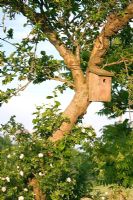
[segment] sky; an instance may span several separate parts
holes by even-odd
[[[46,81],[46,82],[36,85],[31,84],[18,96],[13,97],[8,103],[4,103],[0,109],[0,124],[4,124],[5,123],[9,120],[12,115],[16,115],[16,120],[19,122],[24,124],[25,128],[32,132],[33,125],[32,124],[33,115],[32,114],[35,110],[36,106],[39,106],[43,104],[48,103],[46,96],[51,95],[54,88],[58,83],[55,81]],[[114,120],[109,120],[107,117],[103,116],[99,116],[96,114],[102,106],[102,103],[97,103],[93,102],[87,109],[87,113],[84,117],[83,121],[84,125],[91,125],[95,130],[98,135],[100,134],[100,130],[103,126],[107,124],[114,123]],[[19,15],[18,15],[15,21],[11,22],[9,21],[4,25],[11,28],[15,28],[14,36],[15,40],[16,41],[20,41],[22,37],[23,38],[27,36],[27,34],[30,30],[30,28],[28,27],[22,28],[22,24],[23,24],[25,20],[23,16]],[[64,94],[59,96],[58,99],[61,103],[61,107],[63,111],[64,110],[71,100],[73,96],[74,92],[69,89],[67,89],[64,93]],[[41,43],[39,46],[39,50],[44,48],[48,55],[52,55],[56,58],[61,58],[56,50],[49,42],[44,42],[46,43]],[[5,51],[8,55],[13,49],[12,46],[5,43],[3,43]],[[5,87],[0,83],[0,89],[2,89]],[[2,33],[0,33],[0,37],[3,37]],[[2,15],[0,13],[0,19]]]

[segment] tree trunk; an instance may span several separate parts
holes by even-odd
[[[40,189],[40,186],[36,178],[34,178],[29,181],[29,185],[33,187],[33,191],[35,200],[46,200],[46,195],[44,195]]]
[[[61,126],[57,131],[53,133],[52,137],[48,138],[53,142],[55,142],[61,140],[64,136],[65,134],[69,134],[71,131],[74,124],[76,123],[77,119],[85,113],[90,103],[89,100],[89,90],[88,85],[86,81],[86,79],[83,84],[82,82],[79,86],[78,90],[76,91],[74,96],[72,100],[68,106],[63,113],[63,116],[69,119],[69,122],[63,122]],[[40,189],[39,184],[35,178],[33,178],[30,183],[30,184],[33,188],[33,191],[35,195],[35,200],[46,200],[46,196],[43,194],[42,193]]]
[[[72,100],[66,109],[63,113],[63,116],[67,118],[68,118],[69,122],[63,122],[59,129],[55,132],[53,134],[51,138],[50,136],[50,140],[53,142],[55,142],[63,138],[66,133],[69,134],[73,126],[76,122],[79,117],[85,114],[86,110],[90,103],[89,100],[89,91],[87,83],[85,81],[85,83],[81,85],[79,90],[77,91],[76,92]]]
[[[72,73],[74,84],[75,94],[72,100],[68,106],[63,113],[63,117],[68,119],[68,122],[63,122],[59,129],[55,132],[53,134],[49,139],[50,141],[55,142],[60,140],[65,136],[63,135],[71,133],[72,128],[77,121],[77,119],[81,116],[83,116],[87,109],[90,103],[89,100],[89,88],[88,81],[85,77],[82,70],[81,69],[79,61],[70,51],[65,49],[64,45],[60,44],[57,39],[56,36],[56,34],[51,33],[50,32],[50,36],[52,34],[52,37],[50,37],[50,40],[54,45],[59,52],[62,57],[63,57],[64,61],[68,68]],[[47,198],[41,194],[41,196],[37,199],[34,200],[44,200]],[[36,185],[36,182],[35,184],[35,188],[38,188],[39,191],[39,185]]]

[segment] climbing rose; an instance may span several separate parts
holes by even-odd
[[[69,177],[65,180],[70,183],[71,182],[71,178]]]
[[[5,178],[7,182],[10,182],[10,179],[11,178],[7,177]]]
[[[40,158],[44,157],[43,156],[43,153],[39,153],[38,156]]]
[[[24,158],[24,154],[21,154],[19,158],[22,159]]]
[[[6,187],[2,187],[1,189],[3,193],[4,192],[6,191]]]
[[[19,196],[18,199],[19,200],[24,200],[24,197],[23,196]]]
[[[23,176],[24,174],[24,172],[22,171],[20,171],[20,175]]]

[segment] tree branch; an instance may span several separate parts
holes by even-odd
[[[20,91],[21,92],[24,91],[28,86],[31,82],[32,81],[28,81],[25,85],[21,86],[21,85],[17,88],[19,89],[15,89],[17,90],[12,94],[11,94],[10,98],[11,98],[18,95]]]
[[[6,0],[0,0],[0,7],[4,6],[8,6],[12,7],[15,11],[22,13],[22,14],[33,22],[36,22],[38,19],[37,13],[34,12],[29,6],[24,3],[22,2],[24,1],[18,0],[14,1]]]
[[[64,61],[68,69],[71,70],[73,77],[76,90],[79,90],[80,85],[84,84],[85,80],[84,75],[80,67],[80,63],[76,56],[71,52],[59,38],[58,34],[50,27],[48,22],[47,17],[44,12],[42,13],[37,13],[31,8],[20,0],[15,1],[5,0],[0,0],[0,6],[7,5],[11,6],[15,11],[19,11],[21,13],[26,17],[31,20],[33,24],[39,24],[43,33],[45,33],[51,44],[55,45],[54,46],[60,54]]]
[[[1,40],[15,47],[16,48],[17,48],[15,44],[12,43],[7,40],[5,39],[7,38],[1,38],[0,36],[0,40]]]
[[[103,68],[107,66],[117,65],[125,62],[133,62],[132,58],[131,60],[127,59],[122,58],[124,59],[114,62],[105,64],[103,67]]]
[[[31,178],[33,179],[29,180],[29,185],[33,187],[33,192],[35,196],[34,195],[35,199],[36,200],[46,200],[46,196],[44,195],[40,189],[40,186],[38,180],[35,178]]]
[[[54,77],[47,77],[51,80],[59,81],[65,83],[69,86],[69,87],[74,88],[74,84],[67,80],[60,77],[56,77],[58,76]]]
[[[32,81],[28,81],[25,85],[21,86],[18,86],[20,87],[16,90],[15,95],[18,95],[19,92],[24,91],[31,82]],[[13,94],[13,96],[14,96],[14,95]]]
[[[103,60],[103,56],[105,55],[110,45],[110,43],[109,38],[113,36],[125,25],[126,25],[131,18],[133,18],[133,2],[131,2],[125,10],[122,16],[115,13],[110,15],[107,19],[107,22],[99,35],[96,39],[94,43],[94,46],[91,54],[90,59],[88,63],[87,74],[87,78],[89,72],[92,72],[98,75],[113,76],[113,73],[112,73],[100,68],[99,66],[100,66]]]
[[[73,76],[75,87],[78,91],[80,85],[83,84],[84,84],[85,80],[83,72],[80,67],[80,61],[79,63],[80,58],[76,59],[78,58],[68,49],[67,48],[58,38],[58,35],[54,32],[50,32],[52,31],[48,32],[47,31],[47,36],[50,42],[53,44],[60,54],[62,58],[63,58],[66,65],[69,70],[71,70]]]

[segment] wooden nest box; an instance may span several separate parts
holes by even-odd
[[[101,75],[101,74],[99,75],[93,72],[89,72],[89,97],[90,101],[95,102],[110,102],[111,100],[111,91],[112,77],[110,76],[113,76],[112,73],[108,72],[108,76],[103,74],[108,71],[105,71],[104,69],[104,73]]]

